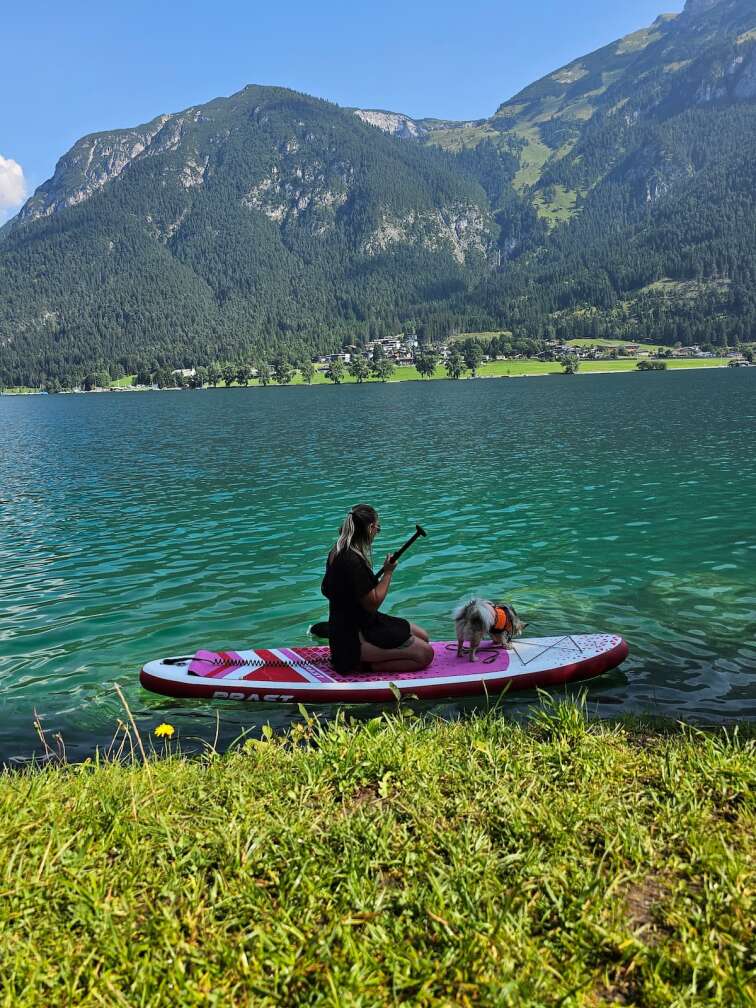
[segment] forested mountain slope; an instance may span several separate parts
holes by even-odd
[[[420,142],[458,152],[486,188],[501,226],[501,249],[511,260],[464,302],[468,320],[476,327],[501,323],[532,335],[654,337],[654,341],[728,342],[756,337],[756,4],[751,0],[690,0],[681,15],[661,15],[653,25],[561,68],[504,103],[490,119],[469,123],[412,122]]]
[[[389,324],[467,287],[488,270],[498,232],[481,185],[456,169],[453,157],[394,140],[330,103],[281,89],[248,87],[243,92],[133,129],[85,137],[59,162],[54,177],[39,189],[4,232],[0,248],[0,378],[33,380],[39,373],[64,374],[100,361],[141,359],[189,362],[284,350],[298,354],[341,347],[342,338],[368,331],[371,317]]]
[[[293,359],[414,320],[428,336],[455,328],[506,328],[527,337],[600,335],[654,337],[654,342],[732,342],[756,337],[756,3],[752,0],[690,0],[681,15],[661,15],[652,26],[561,68],[501,105],[492,117],[469,124],[421,120],[386,111],[348,110],[291,91],[255,87],[140,127],[85,137],[59,162],[55,174],[0,233],[0,380],[30,382],[117,361],[129,371],[140,361],[184,364],[286,353]]]
[[[547,241],[532,244],[511,268],[484,285],[475,300],[489,312],[544,333],[653,336],[660,341],[707,342],[756,338],[756,5],[750,0],[697,1],[677,18],[661,17],[651,28],[573,64],[501,106],[494,120],[513,119],[515,131],[529,132],[515,181],[542,218],[555,228]],[[549,155],[537,168],[526,159],[538,141],[549,145]],[[555,78],[575,80],[561,92]],[[538,126],[537,141],[529,131]]]

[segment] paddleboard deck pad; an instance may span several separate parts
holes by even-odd
[[[488,695],[537,687],[546,687],[592,678],[618,666],[628,656],[628,644],[618,635],[590,634],[517,639],[510,650],[485,643],[471,663],[467,654],[458,658],[456,642],[433,642],[434,660],[425,671],[390,676],[369,674],[340,675],[332,668],[328,646],[222,651],[197,651],[194,656],[149,661],[141,670],[140,681],[147,690],[173,697],[279,703],[377,703],[395,700],[395,688],[404,696],[432,699]]]

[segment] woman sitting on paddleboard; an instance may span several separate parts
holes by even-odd
[[[384,573],[379,580],[372,571],[371,544],[381,528],[376,510],[365,503],[351,509],[342,524],[337,542],[329,554],[321,590],[329,601],[329,641],[334,669],[341,674],[361,672],[380,674],[396,674],[419,671],[427,667],[433,659],[433,652],[425,631],[403,619],[383,614],[379,610],[386,597],[396,565],[390,554],[386,559]]]

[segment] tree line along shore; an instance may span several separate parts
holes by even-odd
[[[210,747],[191,758],[181,753],[171,725],[160,725],[150,741],[122,723],[109,751],[75,766],[59,762],[0,774],[3,835],[0,968],[5,999],[16,1008],[60,1004],[268,1006],[289,1005],[560,1005],[587,1008],[617,1004],[743,1008],[754,1004],[753,919],[756,878],[756,766],[754,742],[743,729],[700,730],[679,725],[588,721],[583,703],[542,700],[525,723],[512,722],[495,709],[455,721],[416,716],[408,706],[370,719],[319,721],[306,711],[287,733],[240,737],[223,756]]]
[[[379,383],[431,380],[462,380],[472,378],[536,377],[544,375],[586,373],[618,373],[622,372],[718,368],[737,365],[733,360],[722,357],[694,358],[606,358],[595,360],[582,360],[572,357],[551,361],[530,358],[481,362],[471,366],[454,358],[441,362],[430,355],[412,365],[394,365],[387,361],[372,364],[363,357],[348,364],[337,360],[322,367],[310,362],[295,365],[282,361],[256,368],[249,365],[212,365],[206,368],[178,369],[163,368],[153,372],[127,375],[114,379],[106,372],[96,372],[87,376],[80,387],[68,388],[56,380],[42,388],[20,387],[0,388],[0,394],[87,392],[198,389],[225,387],[265,387],[270,386]],[[744,357],[737,366],[748,366],[752,363]]]
[[[190,388],[303,384],[384,382],[479,377],[513,377],[579,371],[664,370],[670,367],[748,365],[753,362],[756,344],[745,343],[724,351],[709,344],[675,347],[607,339],[573,339],[565,343],[555,339],[543,341],[514,336],[510,331],[460,334],[440,343],[424,342],[413,332],[391,337],[376,337],[363,343],[346,345],[341,352],[318,357],[288,355],[278,351],[269,358],[258,354],[232,360],[204,362],[178,366],[175,362],[127,358],[108,366],[101,363],[65,376],[52,376],[40,387],[15,386],[6,390],[13,392],[49,392]]]

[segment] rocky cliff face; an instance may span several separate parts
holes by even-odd
[[[266,90],[249,87],[235,96],[172,115],[164,114],[144,126],[83,137],[59,162],[52,178],[37,189],[17,217],[17,227],[83,204],[112,185],[133,185],[133,179],[147,176],[158,189],[140,196],[149,233],[164,243],[175,238],[192,211],[192,190],[201,190],[216,179],[236,184],[249,177],[235,200],[246,212],[259,213],[291,235],[297,228],[315,238],[333,234],[341,223],[348,225],[351,198],[364,204],[366,163],[362,158],[346,156],[312,116],[312,106],[306,119],[297,118],[285,104],[272,107],[264,101]],[[403,243],[447,252],[461,265],[472,255],[485,258],[493,244],[496,229],[481,192],[481,203],[442,200],[425,207],[394,207],[376,199],[374,216],[381,222],[363,236],[360,247],[371,256]],[[405,115],[357,110],[357,119],[396,137],[419,139],[425,131]],[[156,192],[173,193],[170,213],[150,205]],[[236,166],[240,157],[248,162],[229,180],[229,164]],[[348,113],[337,112],[343,127],[351,122]],[[245,151],[253,150],[257,156],[250,160]]]
[[[253,186],[242,198],[242,204],[249,209],[261,211],[270,220],[277,224],[293,224],[307,217],[309,221],[309,228],[313,234],[321,235],[334,228],[336,223],[335,212],[346,203],[354,180],[355,170],[351,164],[337,161],[330,164],[317,161],[309,164],[297,164],[286,167],[273,166],[268,174]]]
[[[433,252],[449,251],[460,265],[465,265],[470,258],[488,260],[493,252],[490,216],[472,204],[456,204],[441,210],[410,211],[402,216],[385,211],[381,215],[380,222],[363,244],[363,249],[370,257],[386,252],[394,245],[418,242],[425,248]]]
[[[354,114],[363,121],[377,127],[387,133],[405,139],[419,139],[427,134],[427,129],[414,120],[403,114],[376,110],[367,110],[357,109]]]
[[[83,137],[57,164],[53,177],[38,188],[17,216],[20,221],[29,222],[84,202],[118,176],[135,161],[182,149],[182,139],[187,125],[210,121],[201,109],[189,109],[183,113],[160,116],[144,126]],[[331,165],[301,166],[292,170],[291,179],[282,181],[276,169],[247,194],[244,201],[246,206],[260,209],[273,220],[293,219],[310,207],[334,207],[344,203],[342,190],[327,191],[325,174],[344,175],[336,159]],[[403,114],[357,109],[354,114],[363,122],[376,126],[388,134],[405,139],[421,139],[428,130]],[[200,155],[189,145],[183,161],[175,169],[179,184],[187,189],[202,185],[210,162],[210,155]],[[292,153],[299,141],[292,137],[284,153]],[[312,186],[320,171],[320,193]],[[214,137],[216,144],[223,144],[224,135]],[[343,186],[349,181],[342,178]]]
[[[183,113],[172,115],[164,114],[144,126],[87,136],[81,139],[58,163],[52,178],[39,187],[20,212],[19,220],[26,222],[51,215],[57,211],[83,203],[122,174],[124,170],[138,161],[181,150],[183,135],[188,124],[196,124],[203,121],[202,111],[190,109]],[[183,157],[172,167],[179,185],[187,190],[203,183],[210,159],[208,155],[200,155],[190,143],[183,152]]]
[[[109,182],[118,177],[131,162],[146,152],[172,117],[164,114],[145,126],[111,133],[97,134],[82,138],[58,163],[52,178],[39,187],[20,212],[19,217],[20,221],[31,221],[85,201]]]

